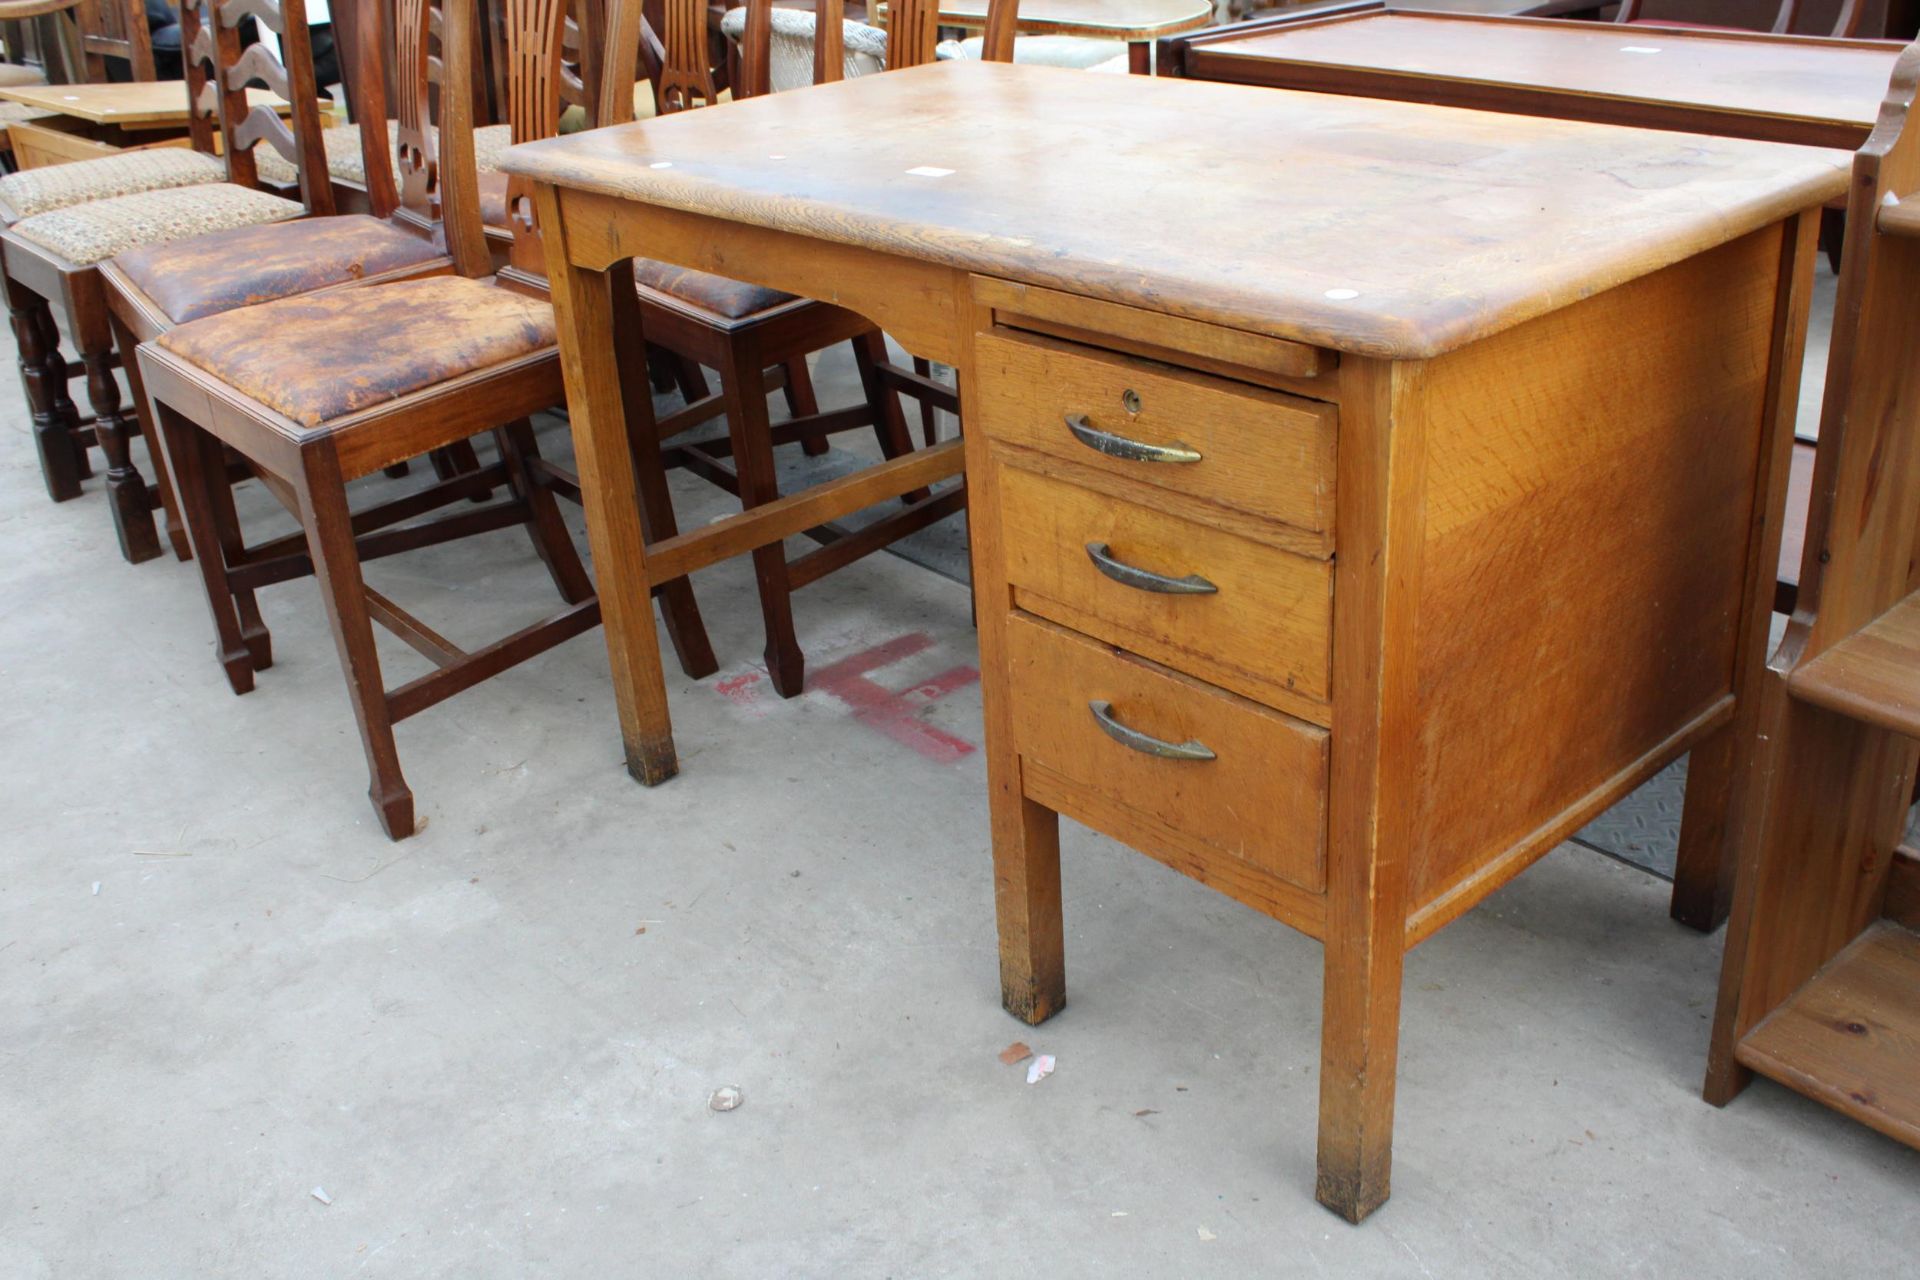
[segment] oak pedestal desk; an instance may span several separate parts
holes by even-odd
[[[1402,956],[1698,740],[1727,729],[1762,655],[1819,207],[1845,187],[1844,153],[1358,99],[969,62],[891,73],[515,148],[503,167],[532,180],[554,290],[576,442],[630,771],[655,782],[675,768],[650,588],[820,521],[804,494],[647,546],[636,508],[627,411],[645,433],[644,370],[622,369],[627,258],[646,255],[845,305],[961,374],[1004,1005],[1034,1023],[1065,1003],[1057,815],[1069,815],[1322,941],[1325,947],[1318,1197],[1356,1222],[1387,1198]],[[951,442],[890,462],[884,494],[958,470]]]

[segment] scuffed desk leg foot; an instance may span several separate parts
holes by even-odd
[[[1057,815],[1051,810],[1022,796],[996,802],[994,808],[994,865],[1003,1008],[1031,1026],[1044,1021],[1065,1006],[1063,924]]]

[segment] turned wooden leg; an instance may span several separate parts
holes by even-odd
[[[526,526],[536,552],[548,570],[565,603],[576,604],[591,598],[595,592],[549,488],[538,481],[528,463],[539,455],[530,421],[521,419],[495,431],[496,441],[508,471],[509,483],[517,499],[527,505]]]
[[[874,430],[883,455],[890,460],[912,452],[914,446],[896,393],[886,385],[876,367],[888,359],[884,335],[876,329],[851,340],[865,397],[874,416]],[[901,496],[903,505],[921,501],[929,496],[929,490],[923,487]]]
[[[161,549],[152,511],[147,482],[132,462],[131,439],[135,424],[131,415],[123,412],[122,399],[110,349],[82,351],[82,361],[86,372],[89,398],[95,417],[95,431],[107,469],[106,487],[113,524],[123,557],[132,564],[159,557]]]
[[[761,361],[751,342],[736,342],[720,372],[742,508],[749,509],[778,498],[779,492],[771,442],[771,428]],[[805,659],[795,633],[791,608],[791,587],[784,545],[778,541],[752,552],[766,635],[764,658],[774,688],[785,698],[795,697],[803,690]]]
[[[325,601],[349,695],[363,741],[370,774],[369,796],[384,831],[395,841],[412,834],[415,827],[413,797],[400,769],[387,696],[379,663],[342,473],[330,440],[303,448],[302,465],[294,485],[314,570]]]
[[[64,395],[64,365],[55,373],[49,358],[58,359],[57,353],[50,352],[44,336],[52,317],[44,299],[8,279],[5,291],[18,352],[18,367],[32,422],[32,430],[44,481],[50,498],[57,503],[80,496],[85,452],[76,448],[69,419],[58,411],[55,387]],[[40,322],[44,314],[49,324]]]
[[[790,415],[795,418],[808,417],[820,412],[805,356],[796,356],[783,365],[786,375],[783,393]],[[803,453],[809,456],[818,456],[827,453],[831,443],[826,436],[809,436],[802,440]]]
[[[1038,1024],[1065,1007],[1064,939],[1057,815],[1053,811],[1016,793],[1001,794],[997,788],[992,798],[993,861],[1003,1008],[1027,1024]]]
[[[43,306],[36,312],[46,362],[47,380],[51,394],[54,412],[67,423],[69,431],[74,441],[78,472],[83,481],[94,474],[88,451],[96,442],[90,424],[83,426],[78,409],[71,397],[69,384],[75,372],[62,352],[62,335],[50,306]]]
[[[156,420],[173,473],[187,535],[203,582],[204,593],[216,634],[217,656],[235,694],[245,694],[254,687],[255,667],[235,609],[212,496],[213,487],[225,490],[224,456],[219,442],[165,404],[155,404]]]

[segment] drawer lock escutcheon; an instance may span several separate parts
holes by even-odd
[[[1101,730],[1114,740],[1134,750],[1163,759],[1194,761],[1210,761],[1216,759],[1216,754],[1199,741],[1191,739],[1183,743],[1168,742],[1128,727],[1115,719],[1110,702],[1095,700],[1088,703],[1090,711]]]
[[[1196,573],[1176,578],[1127,564],[1113,557],[1108,543],[1090,542],[1084,545],[1088,556],[1098,570],[1114,581],[1140,590],[1157,593],[1183,595],[1212,594],[1218,591],[1217,585]]]
[[[1083,414],[1069,414],[1064,417],[1065,424],[1075,438],[1088,447],[1108,456],[1140,462],[1195,463],[1202,461],[1202,453],[1180,442],[1162,445],[1139,441],[1100,430],[1092,426]]]

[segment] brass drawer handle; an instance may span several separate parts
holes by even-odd
[[[1182,595],[1217,593],[1218,587],[1197,573],[1175,578],[1130,565],[1113,558],[1109,547],[1106,543],[1090,542],[1084,546],[1091,561],[1104,575],[1121,584],[1148,592]]]
[[[1196,740],[1179,743],[1167,742],[1126,726],[1114,718],[1110,702],[1094,700],[1088,704],[1093,717],[1101,729],[1113,740],[1142,753],[1165,759],[1195,761],[1211,761],[1217,757],[1214,752]]]
[[[1202,460],[1202,454],[1179,441],[1169,445],[1158,445],[1130,439],[1094,428],[1083,414],[1067,414],[1064,420],[1069,431],[1084,445],[1106,455],[1127,460],[1147,462],[1196,463]]]

